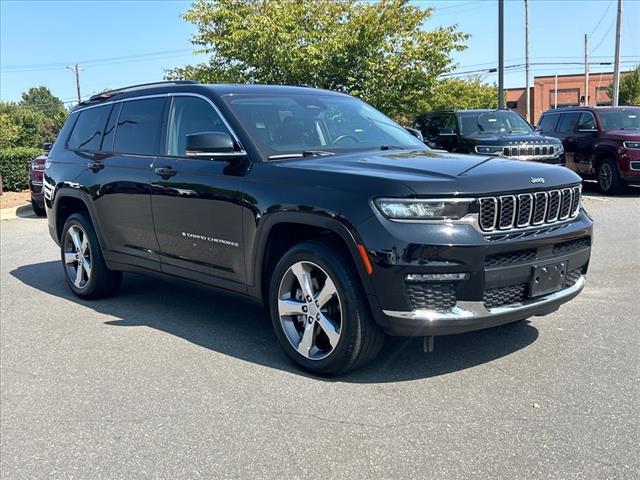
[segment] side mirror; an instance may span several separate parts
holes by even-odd
[[[186,152],[186,156],[203,157],[210,157],[222,159],[227,159],[231,157],[237,157],[247,155],[244,151],[235,150],[235,145],[233,140],[228,134],[221,132],[201,132],[187,135]]]
[[[42,148],[45,152],[50,152],[52,148],[53,144],[51,143],[43,143]]]
[[[424,138],[420,130],[409,127],[405,127],[405,130],[412,135],[421,141],[424,142]]]
[[[440,128],[438,134],[440,136],[456,136],[456,132],[453,129],[449,128]]]
[[[534,127],[534,131],[541,133],[542,131],[542,129],[540,125],[535,125]]]

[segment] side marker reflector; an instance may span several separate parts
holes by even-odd
[[[357,247],[364,265],[368,275],[372,275],[373,271],[373,267],[370,260],[367,252],[365,248],[362,244],[358,244]]]

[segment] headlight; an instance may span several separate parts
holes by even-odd
[[[640,149],[640,141],[625,141],[624,143],[623,141],[623,146],[628,149]]]
[[[377,207],[384,216],[390,219],[401,220],[438,220],[449,219],[453,220],[463,218],[469,211],[469,206],[475,200],[469,199],[439,199],[435,200],[427,199],[423,200],[419,199],[376,199],[375,203]]]
[[[476,153],[481,154],[501,154],[503,150],[503,147],[499,146],[487,146],[479,145],[481,146],[476,146],[475,149]]]
[[[563,145],[564,144],[561,143],[553,145],[556,154],[561,154],[564,152]]]

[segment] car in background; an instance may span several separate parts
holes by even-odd
[[[640,107],[565,107],[544,112],[536,128],[545,135],[555,137],[562,141],[566,157],[566,166],[586,179],[596,179],[603,193],[608,194],[622,193],[627,185],[640,185]]]
[[[555,138],[543,136],[536,132],[522,116],[512,110],[498,110],[482,109],[480,110],[453,110],[429,112],[418,116],[411,127],[421,132],[425,142],[429,147],[453,152],[503,156],[519,160],[529,160],[553,164],[564,164],[563,144]]]
[[[43,146],[44,153],[33,159],[29,167],[28,176],[28,182],[31,198],[32,209],[37,216],[46,216],[46,210],[44,205],[43,182],[43,173],[45,169],[45,164],[47,156],[52,144],[46,142]]]

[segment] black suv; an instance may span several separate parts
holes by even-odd
[[[534,130],[522,116],[512,110],[461,110],[439,111],[422,114],[415,119],[412,127],[421,132],[426,144],[432,148],[442,149],[452,152],[498,155],[520,160],[529,160],[554,164],[564,164],[563,146],[561,142],[555,138],[542,136]]]
[[[628,185],[640,185],[640,107],[566,107],[545,112],[540,118],[537,128],[546,135],[554,136],[563,142],[566,153],[566,166],[587,179],[596,179],[604,194],[621,194]]]
[[[202,85],[189,82],[172,82],[121,89],[95,96],[72,111],[47,159],[44,186],[50,234],[60,247],[64,276],[72,292],[85,299],[103,297],[116,292],[123,271],[158,272],[235,292],[268,305],[277,337],[287,354],[302,367],[320,375],[347,371],[376,357],[385,335],[433,336],[479,329],[549,313],[577,295],[583,287],[590,256],[592,223],[580,206],[580,178],[568,169],[489,156],[454,155],[434,152],[376,109],[348,95],[302,87],[246,85]]]

